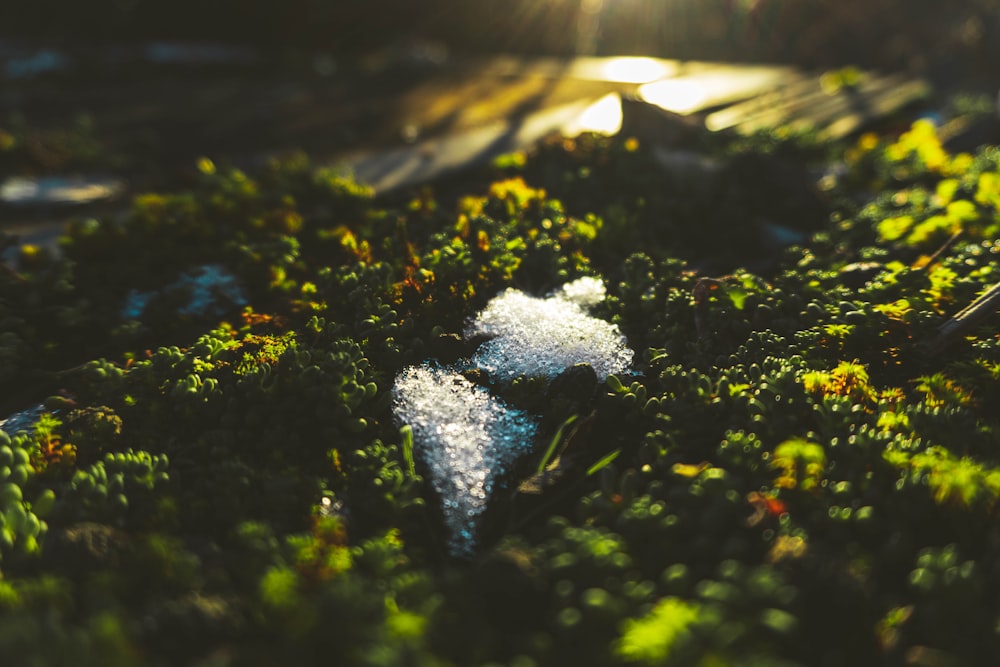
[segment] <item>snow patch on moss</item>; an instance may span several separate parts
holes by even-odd
[[[134,289],[129,292],[121,312],[123,319],[140,319],[151,302],[160,295],[184,294],[186,300],[177,308],[177,314],[182,316],[211,317],[221,316],[229,309],[246,305],[248,300],[237,279],[223,267],[218,265],[204,265],[182,275],[176,280],[159,291],[142,291]]]
[[[489,372],[491,376],[502,382],[509,382],[521,375],[543,377],[550,380],[568,368],[579,363],[591,364],[601,381],[613,373],[625,373],[632,363],[633,353],[617,326],[590,315],[585,308],[598,304],[605,297],[604,283],[594,278],[583,278],[567,284],[547,298],[532,297],[514,289],[508,289],[490,301],[467,329],[466,336],[486,336],[490,338],[477,351],[472,360],[474,365]]]
[[[393,392],[393,410],[398,421],[413,428],[414,452],[426,463],[432,485],[441,498],[444,519],[450,533],[449,547],[454,556],[470,556],[475,546],[479,521],[493,491],[523,454],[530,452],[537,428],[537,419],[494,396],[487,387],[475,384],[462,375],[462,370],[479,369],[487,371],[493,383],[506,384],[523,375],[550,380],[577,363],[591,364],[600,379],[628,371],[634,355],[617,326],[590,315],[586,309],[599,304],[605,298],[605,285],[598,278],[582,278],[562,286],[546,298],[533,297],[511,288],[492,299],[467,328],[465,337],[488,336],[472,357],[453,366],[441,366],[430,363],[405,369],[397,376]]]
[[[497,479],[506,473],[520,456],[530,450],[536,427],[535,420],[522,411],[510,407],[480,386],[475,385],[453,369],[426,365],[404,369],[397,378],[393,392],[393,406],[397,415],[413,429],[415,450],[428,467],[432,485],[442,499],[445,521],[451,533],[451,550],[454,555],[463,556],[471,554],[475,542],[477,521],[483,512]]]

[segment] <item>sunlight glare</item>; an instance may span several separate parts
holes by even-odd
[[[714,66],[694,71],[689,74],[640,86],[638,93],[643,100],[669,111],[680,114],[687,114],[711,107],[746,99],[785,84],[794,76],[794,71],[784,67],[758,66]]]
[[[611,93],[599,99],[582,112],[565,130],[566,136],[573,136],[585,132],[591,132],[608,136],[612,136],[618,133],[622,127],[623,115],[621,99],[617,93]]]
[[[645,84],[639,88],[639,96],[645,101],[669,111],[681,114],[688,113],[696,109],[705,102],[708,92],[705,87],[693,81],[687,80],[672,80],[668,79]]]
[[[670,62],[644,57],[617,57],[609,59],[602,67],[604,80],[611,82],[638,84],[648,83],[672,75],[677,67],[672,67]]]

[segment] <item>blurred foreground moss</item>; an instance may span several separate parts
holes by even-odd
[[[202,160],[198,187],[184,193],[142,195],[122,220],[83,220],[72,226],[59,255],[28,247],[0,278],[0,404],[7,414],[45,402],[35,426],[0,436],[0,655],[25,665],[264,665],[302,663],[353,665],[985,665],[1000,652],[1000,416],[1000,346],[995,317],[932,355],[925,348],[942,322],[998,281],[1000,152],[949,155],[926,124],[891,141],[867,136],[841,152],[846,169],[826,184],[824,224],[809,207],[778,208],[752,193],[752,170],[732,171],[720,185],[744,189],[690,196],[686,184],[665,179],[636,141],[592,138],[549,144],[530,156],[502,161],[503,177],[487,187],[471,178],[458,201],[442,201],[426,190],[411,200],[378,201],[365,189],[298,159],[275,164],[256,178]],[[521,378],[505,390],[508,401],[542,418],[535,459],[490,505],[471,561],[446,558],[442,515],[412,453],[412,433],[392,421],[389,393],[398,370],[431,358],[448,364],[474,345],[453,335],[505,286],[540,295],[582,274],[602,277],[609,290],[598,314],[618,324],[637,353],[635,372],[596,387]],[[208,265],[241,284],[241,299],[176,279]],[[758,236],[773,217],[802,231],[802,244],[778,250]],[[126,308],[135,292],[149,295],[141,308]]]

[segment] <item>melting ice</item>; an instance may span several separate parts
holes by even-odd
[[[582,278],[565,285],[547,298],[531,297],[518,290],[508,289],[490,301],[468,328],[466,336],[483,335],[490,337],[479,349],[473,358],[474,365],[487,371],[496,379],[507,382],[521,375],[544,377],[550,379],[577,363],[588,363],[593,367],[599,379],[626,371],[631,364],[633,356],[617,326],[589,315],[585,309],[602,301],[606,292],[602,281],[594,278]]]
[[[510,288],[491,300],[465,331],[467,337],[484,336],[489,338],[461,368],[426,365],[404,369],[397,377],[393,393],[393,408],[398,420],[413,428],[415,450],[429,468],[432,485],[441,497],[453,555],[470,556],[474,547],[478,522],[499,479],[508,472],[519,457],[529,451],[538,425],[530,415],[507,405],[484,387],[475,385],[458,372],[471,366],[488,371],[493,380],[506,383],[521,375],[551,378],[579,362],[591,364],[599,378],[627,371],[634,357],[618,327],[588,314],[585,310],[601,302],[606,294],[603,282],[595,278],[582,278],[565,285],[546,298],[532,297]]]
[[[452,536],[451,548],[454,555],[469,555],[474,544],[476,522],[483,512],[497,478],[510,468],[519,456],[529,450],[536,427],[535,421],[522,411],[508,407],[482,387],[475,385],[454,370],[425,366],[405,368],[397,378],[393,392],[395,412],[413,429],[415,448],[429,469],[432,484],[442,499],[445,520]]]

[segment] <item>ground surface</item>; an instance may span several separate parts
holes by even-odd
[[[8,171],[25,175],[94,169],[126,177],[139,196],[66,213],[44,208],[5,216],[28,230],[57,218],[66,235],[57,248],[11,242],[0,270],[0,414],[0,533],[0,663],[32,665],[802,665],[988,666],[1000,651],[1000,422],[1000,353],[995,304],[965,316],[999,281],[1000,171],[993,97],[932,98],[875,123],[878,132],[819,142],[811,133],[707,136],[656,112],[618,136],[556,137],[381,198],[322,164],[330,151],[414,145],[549,105],[621,91],[621,84],[550,75],[490,75],[466,65],[443,69],[422,57],[337,71],[310,59],[297,73],[244,77],[238,64],[211,75],[175,66],[152,78],[121,71],[104,82],[45,77],[4,88],[6,109],[25,113],[0,139]],[[538,310],[524,376],[495,366],[496,334],[471,324],[498,295],[547,297],[580,277],[594,296],[569,337]],[[501,447],[516,423],[518,457],[494,455],[504,469],[441,478],[440,449]],[[413,416],[405,378],[434,378],[445,420],[435,421],[435,404]],[[606,378],[588,330],[632,351]],[[474,526],[455,550],[455,507],[473,510]],[[455,486],[486,496],[463,505],[448,498]],[[516,320],[499,327],[515,339],[524,332]],[[66,123],[83,109],[93,120]]]

